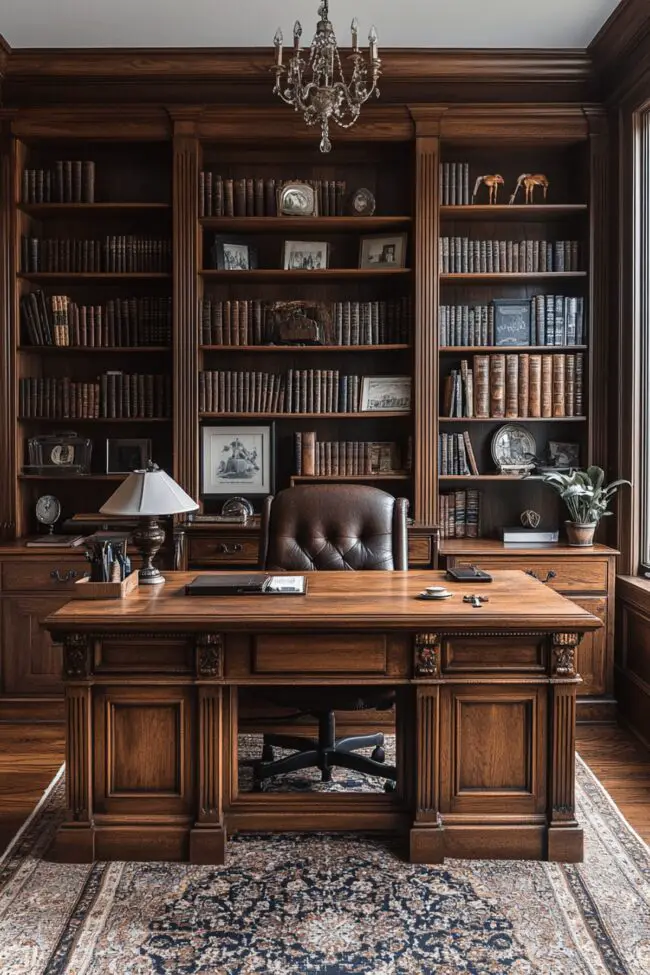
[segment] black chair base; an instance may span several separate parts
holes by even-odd
[[[397,781],[397,767],[385,764],[384,737],[382,733],[355,736],[335,739],[335,712],[325,712],[317,715],[319,722],[319,739],[279,734],[265,734],[261,760],[252,762],[254,783],[254,788],[259,788],[262,781],[273,776],[313,767],[320,769],[322,782],[331,781],[332,767],[340,767],[366,774],[384,778],[392,782]],[[274,761],[273,747],[295,750],[293,754]],[[356,749],[375,746],[371,757],[355,754]]]

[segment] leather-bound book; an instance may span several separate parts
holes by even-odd
[[[506,368],[505,355],[501,354],[494,354],[489,357],[489,386],[490,414],[492,417],[501,418],[505,417],[506,399],[506,391],[505,387],[506,377]]]
[[[271,178],[266,178],[264,181],[264,215],[268,217],[276,215],[276,188],[275,179]]]
[[[553,354],[552,359],[552,415],[555,417],[561,417],[566,415],[565,402],[565,381],[566,363],[564,354]]]
[[[541,395],[541,416],[548,417],[552,416],[553,385],[552,380],[552,355],[544,355],[542,358],[542,372]]]
[[[477,465],[469,432],[466,430],[462,434],[470,472],[472,475],[479,476],[479,471]]]
[[[254,180],[251,176],[245,179],[245,215],[250,217],[255,215],[255,199]]]
[[[224,207],[224,216],[231,217],[235,215],[234,190],[234,182],[232,178],[224,178],[223,181]]]
[[[232,337],[232,304],[230,300],[223,301],[223,341],[224,345],[228,346],[233,344]]]
[[[82,202],[91,203],[95,203],[95,163],[91,160],[85,160],[82,165]]]
[[[233,180],[234,186],[234,216],[238,217],[242,217],[246,215],[246,178],[237,178]]]
[[[577,353],[575,359],[575,416],[583,416],[583,401],[584,365],[584,353]]]
[[[478,418],[489,418],[490,414],[490,357],[486,355],[475,355],[473,359],[474,391],[474,415]]]
[[[505,355],[505,371],[506,375],[505,390],[505,418],[516,418],[519,414],[519,365],[518,356],[514,354]]]
[[[518,357],[518,416],[526,418],[529,414],[529,404],[530,394],[529,390],[530,380],[530,359],[529,354],[520,354]]]
[[[254,205],[253,216],[260,217],[264,216],[264,180],[258,177],[254,179]]]
[[[565,410],[567,416],[575,416],[575,395],[576,361],[574,353],[565,355]]]

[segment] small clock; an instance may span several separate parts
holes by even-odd
[[[43,495],[37,500],[35,508],[35,514],[39,523],[48,527],[52,534],[54,530],[54,524],[59,520],[61,513],[61,503],[54,495]]]

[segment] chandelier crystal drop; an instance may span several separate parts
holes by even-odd
[[[350,81],[346,83],[333,27],[329,19],[328,0],[323,0],[318,9],[319,19],[307,58],[300,45],[302,28],[298,20],[293,27],[293,52],[287,64],[283,65],[283,36],[279,27],[274,37],[275,53],[275,83],[273,92],[297,111],[302,112],[307,125],[321,125],[320,151],[330,152],[329,125],[331,121],[344,128],[350,128],[359,117],[362,105],[373,93],[379,98],[378,80],[381,72],[376,29],[372,26],[368,35],[369,49],[369,64],[365,60],[358,47],[358,20],[354,18],[351,25],[352,49],[348,59],[353,63]]]

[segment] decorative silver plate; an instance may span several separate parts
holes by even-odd
[[[491,445],[492,458],[500,473],[511,474],[515,475],[529,472],[535,466],[536,442],[528,427],[515,423],[507,423],[496,431],[493,437]]]
[[[318,203],[316,194],[314,189],[309,183],[297,181],[284,183],[277,191],[277,212],[279,216],[318,216]]]
[[[368,188],[358,188],[352,195],[350,199],[350,210],[352,215],[365,216],[370,216],[375,212],[376,202],[373,194]]]
[[[253,504],[246,498],[235,496],[225,501],[222,507],[222,515],[237,515],[241,517],[247,518],[252,516],[254,512]]]

